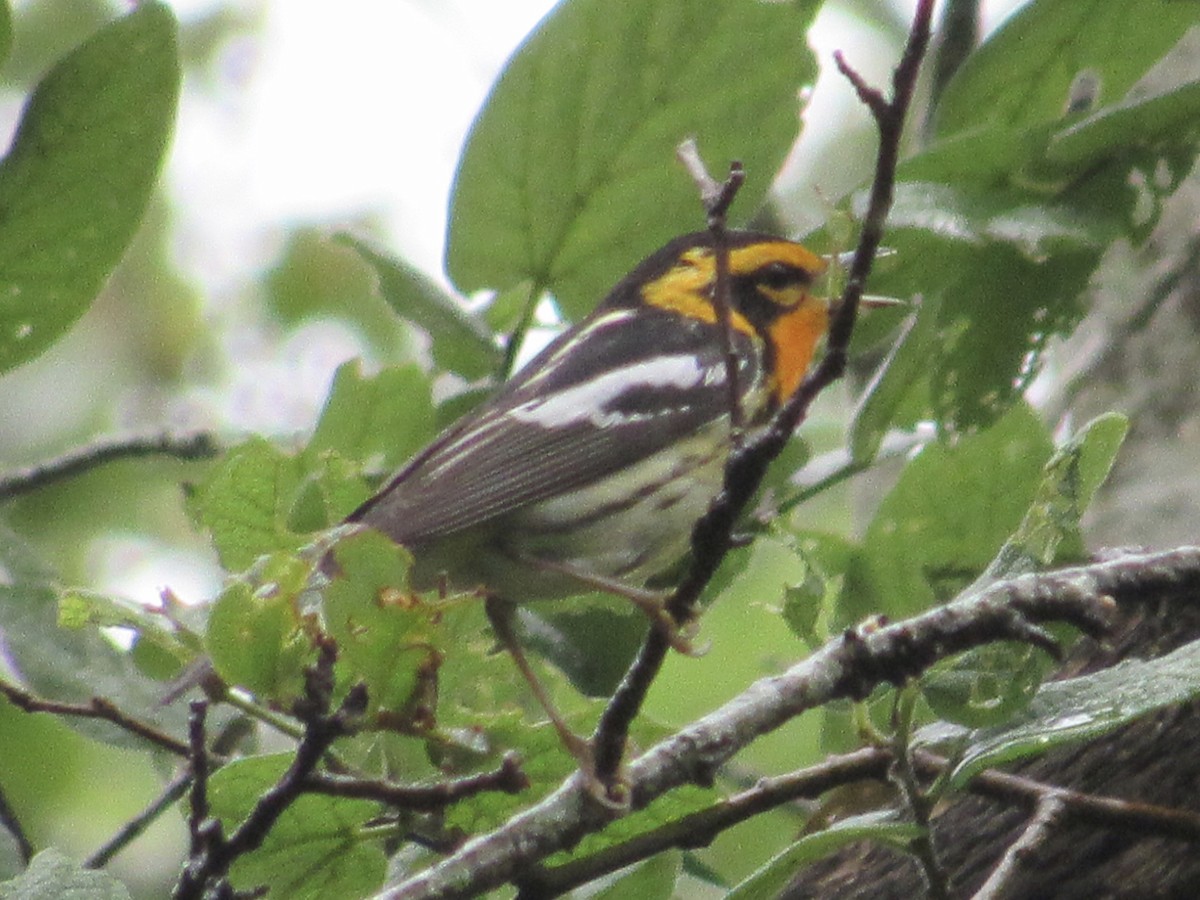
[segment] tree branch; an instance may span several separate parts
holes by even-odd
[[[1127,556],[1102,563],[998,581],[981,590],[904,622],[846,634],[781,674],[759,680],[733,700],[647,751],[628,766],[632,808],[641,808],[668,791],[687,783],[712,784],[718,768],[746,745],[807,710],[839,698],[863,698],[877,685],[910,679],[940,659],[996,640],[1023,639],[1035,627],[1062,620],[1094,635],[1104,631],[1115,601],[1134,600],[1148,593],[1200,587],[1200,548],[1190,547],[1164,553]],[[577,772],[540,803],[516,816],[495,831],[472,839],[446,860],[379,895],[390,900],[469,895],[522,879],[533,865],[553,853],[572,847],[583,835],[600,830],[622,812],[594,801]]]
[[[0,691],[11,703],[28,713],[48,713],[62,716],[105,720],[177,756],[186,757],[190,754],[187,744],[123,712],[105,698],[95,697],[86,703],[79,704],[42,699],[16,686],[0,680]]]
[[[168,433],[107,438],[72,450],[54,459],[13,471],[0,477],[0,502],[10,500],[58,481],[79,475],[91,469],[116,460],[159,455],[190,461],[215,457],[222,449],[214,435],[206,431],[176,434]]]
[[[529,787],[529,780],[522,770],[519,755],[510,752],[504,756],[499,767],[495,770],[428,785],[401,785],[386,781],[330,775],[313,771],[303,782],[303,789],[307,792],[336,796],[367,799],[409,810],[436,811],[466,798],[485,792],[519,793]]]

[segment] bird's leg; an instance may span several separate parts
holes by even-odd
[[[489,594],[485,598],[485,611],[497,639],[509,654],[541,707],[549,718],[565,748],[578,762],[589,791],[603,802],[609,802],[607,789],[596,776],[594,758],[590,742],[570,729],[558,711],[548,693],[534,671],[518,639],[514,625],[515,605],[501,598]]]
[[[616,579],[585,570],[566,562],[541,559],[534,557],[524,557],[525,561],[541,569],[566,575],[577,580],[584,586],[627,599],[640,609],[650,621],[652,627],[660,631],[676,651],[689,656],[700,656],[707,650],[707,646],[696,648],[693,643],[698,625],[695,619],[680,623],[665,606],[670,593],[632,586]]]

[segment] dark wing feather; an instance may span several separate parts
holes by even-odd
[[[408,464],[381,491],[348,518],[380,528],[399,543],[413,543],[456,532],[517,509],[577,489],[651,455],[726,413],[728,405],[724,361],[711,326],[655,311],[609,310],[602,311],[553,342],[489,402],[453,425]],[[748,371],[739,374],[742,386],[754,381],[760,373]]]

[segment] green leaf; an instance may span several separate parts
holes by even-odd
[[[305,536],[290,531],[287,526],[289,512],[301,481],[302,465],[298,459],[284,455],[268,442],[260,438],[252,438],[228,453],[191,492],[187,504],[189,512],[198,525],[210,531],[222,564],[230,571],[240,571],[249,567],[259,556],[280,550],[287,551],[298,549],[305,541]]]
[[[892,428],[905,398],[911,395],[913,384],[919,382],[928,369],[929,361],[936,351],[937,325],[939,318],[938,306],[944,295],[937,293],[925,297],[903,325],[890,351],[863,392],[853,413],[848,442],[853,465],[866,465],[874,459],[887,432]]]
[[[978,648],[934,667],[919,683],[922,694],[936,715],[951,722],[977,728],[1008,721],[1031,702],[1046,674],[1048,660],[1044,652],[1025,644],[998,643]]]
[[[431,727],[436,713],[438,675],[444,652],[457,630],[459,617],[479,600],[472,596],[440,598],[425,597],[410,590],[408,579],[411,555],[378,531],[367,530],[339,541],[334,551],[341,572],[325,589],[323,613],[327,628],[339,646],[338,678],[345,687],[358,682],[366,684],[372,712],[385,711],[392,721],[401,721],[405,726]]]
[[[312,570],[310,565],[289,554],[278,554],[260,559],[254,569],[255,584],[244,581],[233,582],[219,595],[211,611],[205,636],[205,644],[216,670],[227,683],[243,686],[261,698],[283,706],[302,691],[304,666],[312,660],[313,652],[298,609],[299,596],[308,583]]]
[[[126,17],[106,27],[56,65],[36,87],[26,107],[11,150],[0,165],[0,306],[0,373],[41,353],[70,328],[92,301],[119,260],[138,227],[157,176],[173,124],[180,81],[175,21],[167,5],[147,1]]]
[[[130,900],[130,894],[122,882],[107,872],[84,868],[55,849],[51,848],[38,853],[31,861],[25,872],[13,879],[0,884],[0,900],[43,900],[51,897],[69,900]]]
[[[356,460],[367,470],[387,473],[396,469],[433,436],[435,415],[431,399],[429,378],[414,365],[390,367],[371,377],[362,375],[360,361],[355,360],[343,364],[338,368],[327,400],[305,453],[310,460],[332,451],[349,460]]]
[[[362,835],[363,825],[381,812],[378,806],[370,801],[304,794],[283,812],[259,849],[236,860],[230,872],[235,887],[248,890],[259,885],[269,885],[271,896],[291,900],[322,900],[329,897],[358,898],[374,893],[383,883],[387,863],[383,852]],[[227,834],[244,820],[263,793],[275,784],[292,760],[288,754],[236,760],[217,771],[209,781],[209,797],[212,814],[223,820]]]
[[[122,627],[132,629],[136,634],[135,644],[138,667],[152,677],[161,679],[173,677],[181,667],[195,657],[195,652],[180,635],[165,626],[165,618],[144,607],[91,591],[72,589],[61,592],[58,602],[58,624],[64,628],[75,629],[90,627]],[[147,671],[141,662],[154,662],[155,672]]]
[[[722,174],[729,160],[742,159],[749,174],[739,207],[747,216],[760,204],[797,135],[797,89],[815,80],[816,66],[804,34],[819,3],[753,3],[742,0],[585,0],[558,5],[510,60],[472,128],[455,180],[446,265],[458,289],[506,288],[528,279],[536,295],[551,290],[569,318],[590,310],[619,276],[672,236],[702,227],[703,219],[694,186],[674,161],[675,148],[685,138],[693,136],[715,173]]]
[[[621,870],[608,878],[601,879],[599,884],[589,884],[589,888],[599,887],[594,893],[589,892],[589,900],[668,900],[675,896],[675,888],[682,870],[682,854],[676,850],[657,854],[631,867]]]
[[[1028,407],[1019,403],[991,428],[953,441],[926,446],[905,468],[898,482],[884,500],[866,532],[861,554],[853,559],[843,593],[839,622],[855,621],[880,610],[896,618],[914,614],[955,595],[982,571],[1020,522],[1041,479],[1044,464],[1052,449],[1045,427]]]
[[[1044,752],[1058,746],[1096,737],[1163,707],[1192,700],[1200,695],[1200,641],[1189,643],[1162,657],[1148,661],[1128,660],[1090,675],[1045,684],[1023,714],[1003,726],[981,730],[971,734],[971,742],[952,774],[952,785],[960,786],[985,769]]]
[[[0,628],[6,663],[13,670],[15,682],[44,698],[72,703],[86,703],[94,697],[104,697],[128,714],[175,735],[185,735],[187,710],[184,704],[165,705],[163,684],[145,677],[134,664],[133,658],[94,629],[65,628],[58,626],[58,590],[53,577],[15,536],[0,528]],[[62,720],[73,729],[92,738],[121,747],[146,748],[145,740],[102,720],[66,717]]]
[[[1176,140],[1179,136],[1177,129],[1193,129],[1200,116],[1200,82],[1194,81],[1151,96],[1128,97],[1115,104],[1101,108],[1088,117],[1065,128],[1054,135],[1047,148],[1046,159],[1052,163],[1077,168],[1085,168],[1124,148],[1143,145],[1153,145],[1165,140]]]
[[[375,269],[380,294],[397,315],[419,326],[429,335],[434,362],[444,370],[457,373],[469,380],[495,374],[503,359],[503,354],[490,328],[481,320],[467,311],[462,300],[448,293],[432,279],[404,260],[386,255],[363,240],[343,234],[339,240],[354,249]]]
[[[12,14],[10,6],[7,0],[0,0],[0,64],[4,63],[8,58],[11,50],[13,34],[12,25]]]
[[[1060,557],[1060,546],[1068,541],[1072,557],[1082,553],[1082,541],[1078,532],[1079,522],[1096,491],[1107,477],[1128,429],[1128,420],[1120,414],[1108,413],[1095,419],[1058,449],[1047,463],[1042,481],[1021,524],[989,567],[988,576],[992,578],[1010,577],[1048,565]]]
[[[1063,117],[1073,83],[1081,72],[1093,72],[1099,83],[1096,106],[1119,98],[1198,21],[1194,4],[1154,0],[1043,0],[1023,6],[969,57],[945,90],[937,115],[937,132],[939,137],[990,122],[1022,127]]]
[[[920,827],[912,823],[895,821],[895,813],[888,811],[867,813],[846,818],[826,829],[804,837],[776,856],[735,887],[727,896],[727,900],[775,900],[801,868],[850,843],[867,840],[906,851],[911,842],[921,834]]]

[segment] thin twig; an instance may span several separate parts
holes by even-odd
[[[19,858],[23,864],[28,865],[34,854],[34,847],[25,833],[15,812],[10,806],[2,789],[0,789],[0,825],[9,832],[17,846]]]
[[[1051,791],[1039,801],[1034,815],[1021,835],[1008,849],[987,880],[973,896],[973,900],[999,900],[1008,895],[1007,888],[1013,878],[1024,868],[1028,867],[1038,849],[1049,837],[1065,808],[1062,798]]]
[[[356,778],[313,772],[303,781],[303,789],[307,792],[336,796],[375,800],[388,805],[409,810],[433,811],[442,809],[463,799],[485,792],[519,793],[529,787],[529,780],[522,770],[519,756],[513,752],[504,756],[499,767],[494,770],[428,785],[402,785],[375,779]]]
[[[929,42],[933,0],[919,0],[906,48],[894,72],[892,100],[886,101],[837,55],[838,64],[875,116],[880,138],[869,203],[845,287],[831,324],[824,356],[760,436],[733,451],[725,468],[723,492],[693,530],[691,565],[666,605],[677,622],[686,622],[692,617],[695,604],[734,543],[732,535],[736,522],[756,492],[771,462],[781,453],[818,394],[844,374],[849,344],[865,284],[881,241],[892,198],[904,124],[913,95],[921,60]],[[612,783],[619,770],[630,725],[640,710],[650,686],[660,670],[669,649],[669,641],[660,629],[652,629],[602,714],[593,737],[597,774],[604,783]]]
[[[915,694],[911,686],[898,692],[893,706],[892,725],[893,732],[892,743],[893,761],[889,771],[890,780],[897,787],[907,809],[922,832],[910,842],[912,853],[917,861],[925,883],[927,893],[931,900],[949,900],[948,879],[938,859],[933,839],[931,822],[933,802],[921,784],[912,762],[910,741],[912,730],[912,716]]]
[[[978,774],[968,782],[967,789],[973,793],[1001,802],[1035,808],[1048,794],[1053,794],[1064,804],[1063,821],[1101,828],[1115,829],[1148,837],[1159,837],[1200,842],[1200,814],[1191,811],[1082,792],[1047,784],[1024,776],[993,770]],[[940,775],[951,765],[945,757],[918,749],[914,755],[914,762],[925,774]]]
[[[335,740],[350,733],[366,709],[367,695],[362,685],[351,688],[337,710],[329,713],[334,683],[333,668],[336,657],[336,648],[331,641],[318,643],[318,661],[306,671],[304,696],[296,704],[295,713],[305,724],[305,731],[287,770],[273,786],[260,796],[253,809],[226,840],[218,822],[207,818],[207,803],[203,793],[203,738],[193,737],[193,745],[198,748],[193,759],[193,797],[190,824],[193,851],[173,895],[176,900],[197,900],[223,888],[228,871],[238,858],[259,848],[278,819],[304,792],[304,784]]]
[[[116,460],[159,455],[189,461],[211,458],[220,453],[221,447],[215,436],[207,431],[176,434],[168,433],[107,438],[72,450],[54,459],[16,470],[0,477],[0,502],[12,499],[61,480],[81,474],[91,469]]]
[[[178,775],[168,783],[155,799],[139,814],[127,822],[107,841],[81,863],[83,868],[97,869],[103,867],[122,850],[139,837],[167,810],[187,793],[193,782],[191,771],[187,771]]]
[[[188,745],[150,725],[126,714],[105,698],[95,697],[86,703],[71,703],[43,699],[0,679],[0,693],[16,706],[28,713],[48,713],[62,716],[105,720],[177,756],[186,757],[190,754]]]

